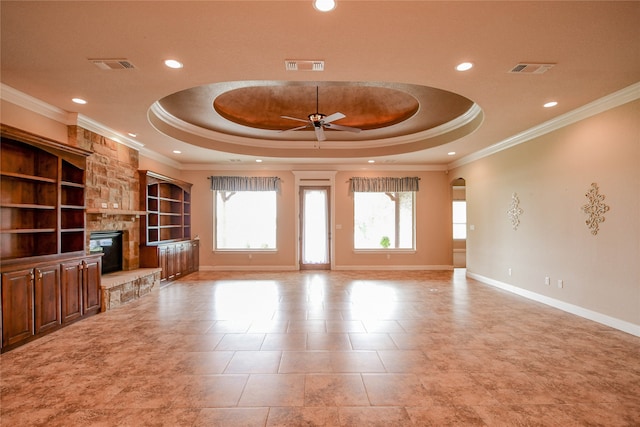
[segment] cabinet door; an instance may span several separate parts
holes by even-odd
[[[25,270],[3,273],[1,278],[2,292],[2,319],[3,323],[2,332],[2,346],[5,347],[26,340],[34,334],[33,321],[33,289],[34,277],[32,269],[25,269]]]
[[[184,274],[186,274],[187,269],[185,244],[181,243],[177,243],[175,246],[175,273],[176,279]]]
[[[100,259],[82,261],[83,271],[83,298],[84,296],[83,305],[84,308],[83,313],[84,315],[91,314],[95,314],[99,312],[101,307],[100,270],[101,272]]]
[[[162,268],[161,275],[161,279],[160,277],[161,282],[168,280],[168,267],[167,250],[167,246],[161,246],[157,248],[158,254],[158,267]]]
[[[35,269],[35,286],[34,293],[35,323],[35,332],[36,334],[57,328],[61,324],[60,291],[60,271],[58,263],[50,266],[40,267]]]
[[[166,247],[167,253],[166,252],[167,262],[167,280],[174,280],[176,275],[176,254],[175,245],[169,245]]]
[[[61,264],[61,284],[62,294],[61,298],[62,314],[62,322],[67,323],[77,319],[82,316],[82,306],[83,294],[82,290],[83,274],[82,263],[79,261],[72,261]]]
[[[199,270],[199,241],[192,241],[191,244],[191,267],[190,267],[192,272],[195,272]]]

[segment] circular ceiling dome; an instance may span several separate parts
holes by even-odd
[[[389,88],[370,86],[323,86],[321,90],[319,86],[253,86],[236,89],[223,93],[214,100],[213,107],[222,117],[241,125],[262,129],[282,130],[298,126],[295,121],[284,116],[306,120],[310,114],[318,113],[326,115],[346,111],[346,117],[340,120],[339,124],[366,130],[384,128],[407,120],[417,112],[419,107],[418,100],[408,93]]]
[[[186,89],[167,96],[154,103],[148,113],[149,120],[157,130],[172,137],[198,146],[231,153],[279,157],[367,157],[411,152],[445,144],[473,132],[482,122],[482,110],[472,101],[460,95],[439,89],[416,85],[368,82],[318,82],[244,81],[212,84]],[[311,119],[316,114],[331,121],[323,127],[325,140],[319,140]]]

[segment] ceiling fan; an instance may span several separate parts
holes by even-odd
[[[314,129],[316,137],[318,141],[324,141],[327,140],[323,129],[330,129],[342,131],[346,131],[358,133],[362,129],[340,125],[332,123],[335,121],[346,117],[343,113],[337,112],[330,115],[326,115],[318,112],[318,87],[316,87],[316,112],[308,115],[307,120],[294,117],[286,116],[280,116],[283,118],[307,123],[306,125],[280,131],[282,132],[299,130],[312,127]]]

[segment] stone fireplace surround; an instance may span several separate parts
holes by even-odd
[[[100,135],[77,126],[68,126],[69,144],[89,150],[93,153],[88,157],[85,182],[86,218],[86,250],[88,254],[90,233],[94,231],[122,231],[123,271],[112,273],[102,276],[102,312],[140,297],[159,287],[161,268],[139,269],[140,220],[139,216],[140,198],[140,184],[138,175],[139,159],[137,151]]]

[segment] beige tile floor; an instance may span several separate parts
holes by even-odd
[[[1,426],[370,426],[521,425],[554,426],[640,426],[640,338],[589,321],[467,279],[462,271],[450,272],[326,272],[246,273],[200,272],[125,306],[87,319],[0,356]]]

